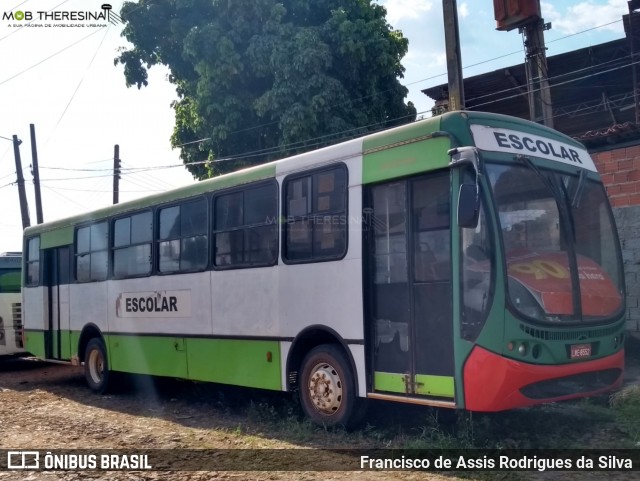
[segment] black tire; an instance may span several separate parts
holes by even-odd
[[[355,420],[353,413],[357,399],[355,381],[348,361],[340,348],[330,344],[324,344],[312,349],[305,357],[302,363],[302,371],[299,383],[300,400],[304,413],[316,424],[327,426],[343,426],[347,428],[352,427]]]
[[[85,351],[84,366],[85,379],[90,389],[95,392],[101,394],[107,392],[109,385],[110,375],[106,350],[104,342],[101,338],[93,338],[88,343]]]

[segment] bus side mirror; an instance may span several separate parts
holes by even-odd
[[[460,186],[458,204],[457,220],[460,227],[467,228],[473,228],[477,227],[479,214],[480,205],[479,188],[477,184],[465,183]]]

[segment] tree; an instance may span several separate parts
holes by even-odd
[[[337,142],[342,139],[415,120],[416,112],[412,103],[403,104],[408,90],[398,82],[405,72],[400,62],[407,51],[408,41],[385,21],[386,9],[367,0],[141,0],[137,3],[126,2],[120,11],[126,25],[123,34],[132,44],[133,48],[122,50],[114,62],[123,64],[127,85],[147,86],[147,70],[158,63],[170,68],[169,81],[175,84],[179,98],[174,104],[176,123],[171,140],[173,147],[181,147],[181,158],[195,178],[204,178]]]

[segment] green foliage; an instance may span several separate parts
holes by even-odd
[[[408,41],[385,21],[386,9],[367,0],[194,0],[141,0],[137,3],[125,2],[120,15],[126,22],[123,34],[133,45],[132,49],[122,51],[114,62],[123,64],[127,85],[140,87],[148,85],[147,69],[159,63],[170,68],[169,80],[175,84],[180,100],[175,102],[176,124],[171,140],[174,147],[181,147],[181,158],[195,178],[204,178],[334,143],[342,139],[415,120],[416,111],[412,104],[403,104],[408,90],[399,83],[404,71],[400,61],[407,51]]]

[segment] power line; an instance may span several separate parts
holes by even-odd
[[[40,169],[52,170],[86,172],[113,172],[113,167],[92,169],[88,168],[74,168],[62,167],[44,166],[40,166]],[[143,167],[121,167],[121,172],[134,173],[139,172],[143,172],[148,170],[154,168],[153,166],[145,166]],[[174,165],[169,165],[168,167],[180,166],[185,164],[176,164]],[[104,159],[107,161],[113,160],[113,158],[108,159]]]
[[[281,149],[286,149],[298,147],[302,145],[313,147],[323,143],[323,139],[334,136],[343,136],[348,133],[381,125],[389,121],[383,121],[352,129],[345,130],[313,138],[269,148],[246,152],[218,159],[193,162],[186,164],[185,163],[156,166],[122,168],[121,174],[129,176],[133,174],[143,173],[156,170],[162,170],[171,168],[186,167],[190,165],[201,165],[219,162],[247,159],[267,154],[274,153]],[[92,178],[110,177],[112,169],[77,169],[58,167],[42,167],[49,169],[76,171],[109,172],[103,175],[53,179],[45,179],[46,181],[59,180],[74,180]],[[605,73],[632,66],[635,63],[626,63],[607,70],[596,72],[552,85],[555,87],[590,78]],[[489,105],[522,95],[518,94],[496,99],[474,106],[474,110],[481,106]],[[588,71],[613,63],[613,60],[582,69],[576,72]],[[562,74],[553,78],[561,78],[569,74]],[[508,89],[497,93],[506,93],[512,89]],[[394,121],[402,119],[400,118],[391,120]],[[132,181],[132,179],[128,178],[127,180]]]
[[[62,120],[72,102],[73,101],[85,78],[87,73],[91,67],[105,39],[109,31],[109,26],[107,26],[105,32],[88,65],[71,97],[68,102],[56,124],[51,133],[51,135],[55,132],[58,126]]]
[[[607,65],[618,63],[622,61],[627,61],[624,59],[614,59],[598,64],[589,66],[581,69],[575,70],[571,72],[562,73],[552,77],[548,77],[547,80],[551,81],[579,73],[587,71],[606,66]],[[475,97],[467,99],[467,102],[479,100],[483,98],[490,97],[497,95],[514,91],[525,87],[527,87],[523,85],[521,86],[516,86],[482,95]],[[620,67],[631,66],[631,64],[625,64]],[[553,84],[554,87],[562,84]]]
[[[143,167],[124,169],[123,175],[171,168],[184,167],[188,165],[194,165],[250,158],[270,153],[274,153],[281,149],[285,149],[303,145],[311,147],[321,144],[321,139],[328,137],[338,136],[364,129],[381,125],[389,122],[387,121],[373,123],[367,126],[359,127],[329,134],[323,136],[265,149],[240,154],[236,154],[211,161],[203,161],[186,164],[182,164],[148,167]],[[69,48],[86,39],[97,32],[96,31],[46,58],[36,64],[6,80],[0,82],[1,85],[38,65]],[[592,28],[553,40],[547,43],[554,42],[615,23],[621,21],[620,20]],[[91,178],[109,177],[113,174],[110,173],[104,176],[77,177],[64,179],[45,179],[46,181],[71,180],[75,180]],[[111,172],[112,169],[76,169],[49,167],[40,167],[45,168],[61,170],[94,171],[107,171]],[[519,52],[514,52],[463,67],[467,68],[490,62]],[[82,83],[81,80],[65,109],[58,122],[60,122],[77,91]],[[277,122],[269,123],[232,132],[230,133],[237,133],[253,129],[272,124]],[[88,69],[93,61],[108,32],[108,28],[89,65]],[[590,75],[558,84],[562,85],[589,77],[600,73]],[[439,75],[407,84],[410,85],[441,76],[446,74],[439,74]],[[183,146],[208,140],[210,139],[203,139],[179,145]],[[486,105],[506,99],[499,99],[491,102],[487,102],[480,105]],[[367,96],[349,102],[355,102],[372,96]],[[374,95],[381,95],[387,91],[373,94]],[[8,141],[13,139],[4,138]],[[104,159],[103,161],[112,160],[110,159]],[[428,111],[419,113],[427,113]]]
[[[622,21],[621,19],[587,29],[545,42],[548,44],[567,39],[568,38],[611,25]],[[523,53],[522,49],[508,53],[468,65],[462,67],[463,70],[467,69],[488,63],[513,55]],[[409,83],[403,85],[407,86],[433,79],[447,75],[447,73],[445,72],[427,78]]]
[[[4,175],[0,178],[0,180],[1,180],[14,175],[17,173],[15,171],[8,174]]]
[[[84,210],[92,210],[89,208],[85,205],[80,204],[72,199],[57,192],[56,189],[50,187],[45,185],[41,186],[55,194],[67,201],[72,203],[80,207]]]
[[[623,20],[616,20],[611,22],[587,29],[552,40],[546,43],[557,42],[581,34],[617,23],[621,22]],[[463,67],[463,69],[474,67],[522,52],[520,49],[518,51],[505,54],[485,60]],[[275,122],[269,122],[271,123],[262,124],[235,131],[229,133],[229,135],[271,125]],[[427,78],[406,84],[403,86],[411,85],[447,75],[445,73],[441,73]],[[240,154],[220,159],[213,160],[218,163],[221,160],[233,160],[239,158],[247,158]],[[179,147],[191,144],[211,140],[207,138],[191,142],[175,146]],[[590,76],[580,78],[557,84],[555,85],[562,85],[587,78]],[[328,136],[339,135],[350,131],[345,131],[326,135]],[[350,101],[352,102],[356,102],[372,96],[368,96]],[[267,153],[273,153],[266,150],[254,152],[262,154]],[[381,95],[389,91],[391,89],[373,94],[374,95]],[[501,99],[491,102],[487,102],[481,105],[486,105],[506,99]],[[288,148],[296,144],[287,144],[281,148]],[[557,76],[558,78],[571,74],[564,74]],[[343,105],[344,103],[333,105],[332,107]],[[519,96],[520,94],[513,96],[507,98],[511,98]],[[428,111],[420,112],[420,114],[428,113]],[[594,75],[598,75],[603,72],[592,74]],[[196,163],[191,163],[188,165],[192,165]],[[296,143],[298,144],[305,141],[303,141]],[[197,162],[200,163],[207,163],[205,162]],[[514,87],[516,90],[518,87]]]
[[[267,154],[271,154],[281,150],[293,148],[305,145],[309,147],[313,147],[322,144],[324,138],[336,136],[344,136],[344,134],[353,133],[359,130],[366,129],[388,123],[388,121],[383,121],[356,128],[336,132],[313,138],[260,150],[251,151],[224,157],[219,159],[199,161],[186,164],[185,163],[156,166],[122,168],[122,174],[127,175],[165,169],[200,165],[228,161],[247,159]],[[110,177],[112,169],[77,169],[58,167],[42,167],[48,169],[76,171],[109,172],[108,174],[93,176],[56,179],[46,179],[47,181],[52,180],[70,180],[105,177]],[[614,67],[610,69],[583,76],[553,85],[555,87],[590,78],[601,74],[628,67],[635,63],[626,63],[626,64]],[[474,106],[473,109],[517,97],[522,94],[518,94],[496,99]],[[615,61],[608,61],[600,64],[584,68],[575,72],[580,72],[592,70],[612,63]],[[514,89],[507,89],[504,91],[497,92],[497,94],[506,93]],[[562,74],[552,78],[561,78],[570,74]],[[391,120],[394,121],[400,120],[402,117]],[[471,100],[475,100],[486,96],[482,96]]]
[[[546,44],[552,43],[572,37],[581,34],[594,30],[608,26],[622,21],[622,19],[619,19],[614,21],[587,29],[571,34],[551,40],[545,42],[548,43]]]
[[[572,79],[552,85],[552,87],[555,87],[586,79],[606,73],[625,68],[638,64],[640,61],[636,61],[623,65],[615,67],[595,73]],[[522,94],[518,94],[505,97],[492,101],[487,102],[480,104],[474,106],[474,109],[483,106],[517,97]],[[537,89],[532,91],[535,92],[541,89]]]
[[[122,177],[123,182],[127,181],[139,187],[148,189],[151,188],[155,188],[159,186],[165,188],[174,188],[163,181],[154,181],[150,179],[150,174],[147,172],[137,172],[134,174],[143,174],[141,175],[129,175]],[[161,186],[158,184],[163,184]]]
[[[617,23],[623,20],[617,20],[611,22],[590,28],[549,41],[546,43],[553,43],[559,41],[581,34]],[[461,67],[467,69],[495,61],[515,54],[522,53],[522,50],[512,52]],[[369,95],[333,105],[328,108],[338,107],[349,103],[353,103],[361,101],[390,92],[392,88]],[[271,121],[273,122],[264,123],[229,132],[228,135],[236,134],[269,126],[278,123],[278,121]],[[441,77],[446,76],[446,71],[429,77],[405,84],[400,85],[405,87]],[[211,140],[211,137],[205,138],[176,145],[174,147],[181,147]]]
[[[77,41],[50,55],[42,60],[38,62],[10,77],[0,82],[0,85],[2,85],[25,73],[34,68],[56,56],[90,37],[94,35],[106,27],[100,27],[93,32]]]
[[[11,8],[10,11],[12,11],[16,9],[22,5],[28,2],[30,0],[25,0],[23,1],[17,5]]]
[[[308,142],[332,136],[336,136],[350,132],[354,130],[359,130],[360,128],[353,129],[334,133],[319,137],[272,148],[266,149],[240,154],[229,156],[211,161],[206,161],[194,162],[184,165],[195,165],[218,162],[222,161],[244,159],[275,152],[279,149],[285,149],[297,146],[305,143],[309,146],[315,146],[322,142],[317,142],[310,144]],[[636,63],[628,63],[603,71],[597,72],[577,78],[554,84],[553,87],[565,85],[574,82],[590,78],[598,75],[634,65]],[[478,107],[488,105],[520,96],[519,92],[518,94],[489,101],[479,105],[474,106],[474,110]],[[615,62],[611,61],[582,69],[577,71],[578,72],[591,70]],[[558,75],[553,78],[562,78],[572,73]],[[377,125],[382,123],[376,123],[361,128],[367,128]],[[515,90],[514,89],[506,89],[506,91]],[[496,95],[493,93],[486,96]],[[401,120],[399,118],[392,121]]]
[[[50,190],[55,190],[72,191],[81,192],[104,193],[110,193],[113,191],[109,189],[106,190],[94,189],[80,189],[76,188],[54,187],[49,187]],[[119,192],[124,193],[135,193],[156,192],[165,192],[167,189],[156,189],[154,190],[148,189],[144,190],[119,190]]]

